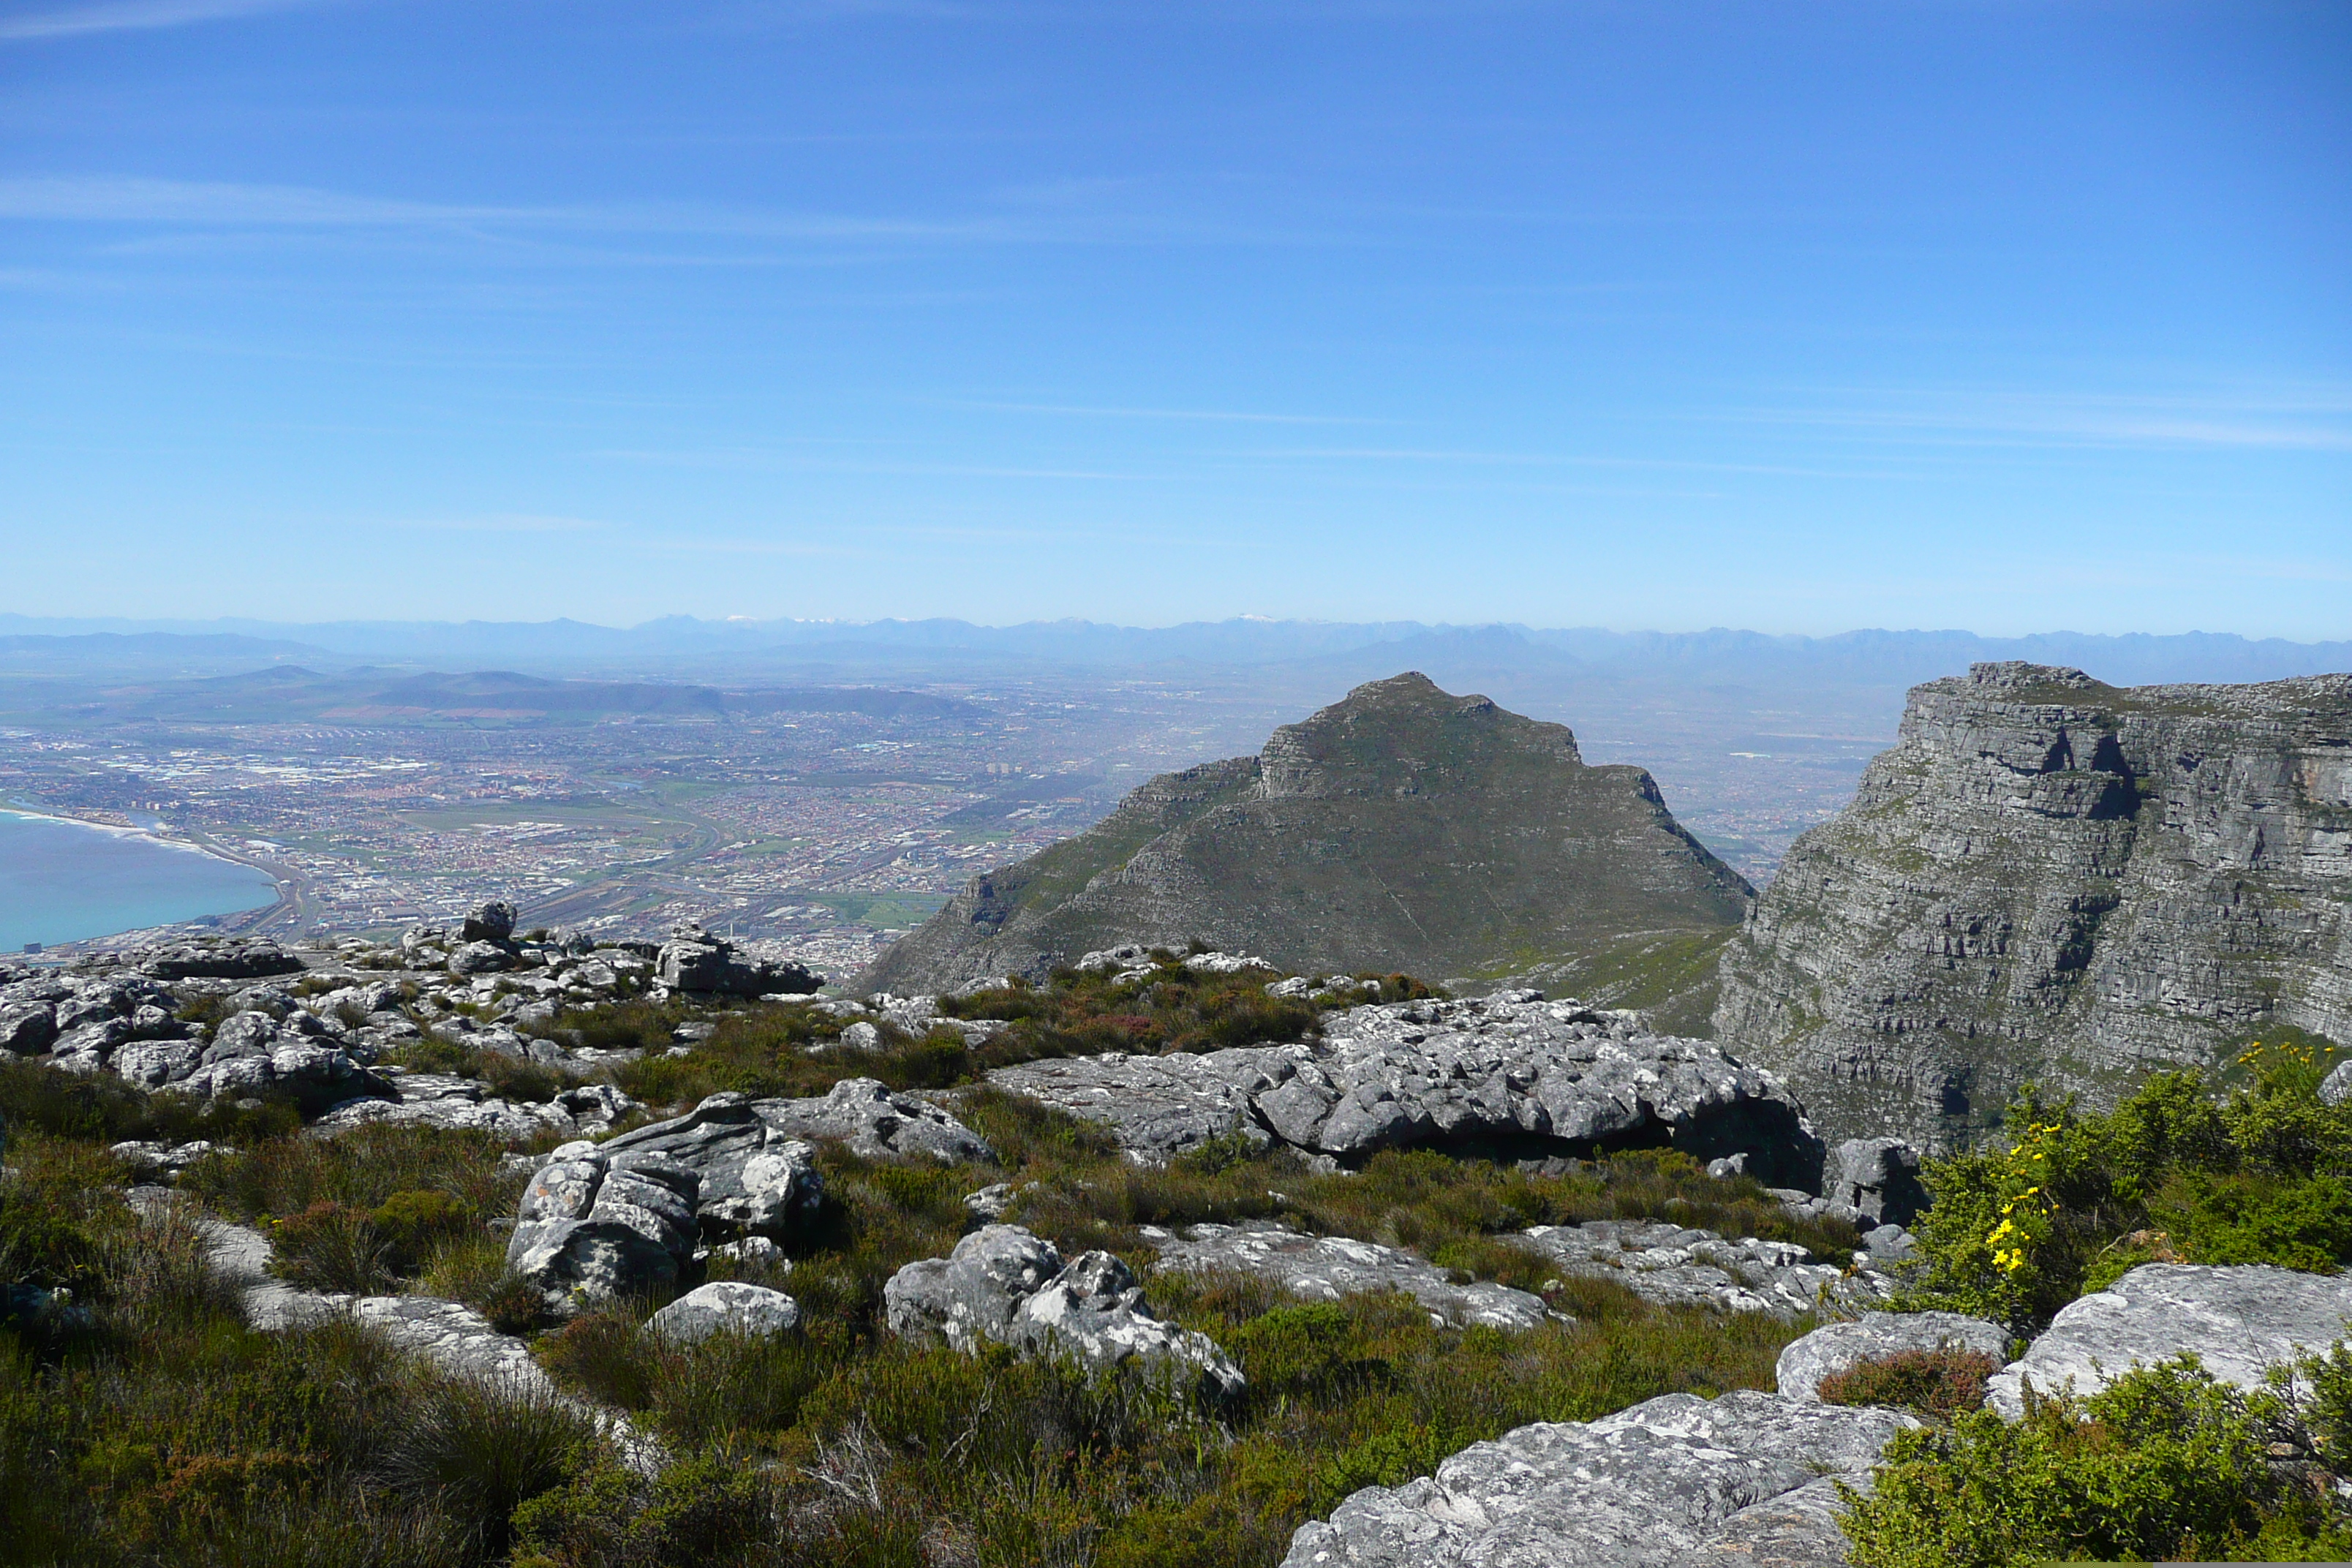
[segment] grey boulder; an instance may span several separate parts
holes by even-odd
[[[580,1307],[673,1284],[691,1258],[696,1234],[694,1210],[700,1182],[694,1172],[650,1152],[609,1156],[595,1144],[565,1144],[533,1176],[523,1195],[507,1256],[508,1266],[539,1290],[549,1311],[566,1316]]]
[[[1998,1363],[2006,1358],[2009,1335],[1999,1324],[1960,1314],[1931,1311],[1914,1313],[1867,1312],[1852,1321],[1830,1323],[1799,1338],[1782,1349],[1776,1366],[1777,1386],[1782,1398],[1818,1404],[1821,1381],[1858,1363],[1907,1352],[1954,1350],[1986,1354]]]
[[[735,1281],[719,1281],[702,1285],[654,1313],[644,1325],[650,1333],[677,1344],[695,1344],[723,1331],[751,1337],[791,1331],[800,1321],[801,1310],[792,1296],[763,1287]]]
[[[1052,1244],[1019,1227],[992,1224],[962,1238],[948,1258],[918,1261],[899,1269],[885,1288],[887,1322],[892,1332],[918,1342],[941,1342],[970,1353],[989,1341],[1013,1345],[1034,1354],[1070,1356],[1091,1373],[1136,1363],[1152,1375],[1173,1376],[1207,1399],[1229,1399],[1245,1387],[1240,1369],[1207,1336],[1164,1322],[1151,1313],[1128,1267],[1108,1252],[1092,1251],[1066,1265]]]
[[[268,941],[254,939],[167,944],[137,955],[140,968],[158,980],[173,981],[197,978],[244,979],[302,972],[302,961]]]
[[[127,1044],[116,1052],[110,1065],[123,1080],[152,1090],[191,1077],[201,1064],[205,1047],[195,1041],[167,1040]]]
[[[683,926],[659,950],[656,959],[656,977],[664,985],[687,992],[752,996],[778,994],[803,994],[816,991],[824,982],[797,963],[761,961],[740,956],[730,942],[696,926]]]
[[[1243,1272],[1269,1281],[1303,1299],[1329,1301],[1369,1291],[1396,1291],[1410,1295],[1428,1310],[1433,1323],[1461,1327],[1480,1325],[1515,1331],[1535,1327],[1550,1316],[1540,1297],[1495,1282],[1455,1283],[1447,1272],[1412,1252],[1345,1237],[1311,1236],[1267,1222],[1256,1221],[1227,1226],[1202,1224],[1175,1233],[1147,1226],[1142,1234],[1160,1253],[1156,1269],[1196,1273]]]
[[[1791,1507],[1796,1494],[1837,1478],[1860,1484],[1893,1436],[1916,1422],[1893,1410],[1804,1405],[1740,1390],[1709,1402],[1684,1393],[1665,1395],[1591,1423],[1536,1424],[1470,1447],[1442,1463],[1434,1477],[1357,1492],[1339,1504],[1328,1522],[1309,1522],[1295,1533],[1283,1568],[1420,1568],[1428,1564],[1477,1565],[1481,1568],[1683,1568],[1690,1563],[1730,1559],[1763,1534],[1786,1538],[1809,1517],[1827,1525],[1825,1507]],[[1833,1536],[1811,1542],[1819,1550],[1842,1547]]]
[[[962,1238],[948,1257],[913,1262],[898,1270],[885,1287],[886,1321],[892,1333],[917,1341],[940,1340],[959,1351],[974,1352],[985,1342],[1005,1342],[1016,1306],[1062,1269],[1062,1259],[1054,1245],[1019,1226],[990,1224]]]
[[[392,1097],[394,1090],[383,1079],[358,1064],[338,1047],[316,1040],[278,1037],[265,1050],[252,1050],[220,1058],[207,1049],[205,1064],[168,1085],[177,1091],[210,1099],[237,1099],[268,1092],[291,1098],[308,1116],[352,1100]]]
[[[517,919],[517,910],[511,902],[500,899],[478,905],[465,919],[459,935],[459,941],[465,943],[482,942],[505,943],[512,937]]]
[[[824,1193],[810,1143],[781,1132],[762,1119],[759,1104],[738,1093],[709,1096],[688,1115],[631,1130],[601,1145],[608,1158],[653,1154],[693,1172],[698,1182],[698,1222],[707,1228],[730,1232],[747,1231],[780,1235],[817,1211]]]
[[[2318,1090],[2318,1096],[2325,1104],[2339,1105],[2352,1100],[2352,1058],[2337,1064],[2323,1080]]]
[[[0,1005],[0,1047],[19,1055],[37,1055],[48,1051],[58,1035],[54,1004],[39,1001],[26,1001]]]
[[[1885,1137],[1847,1140],[1840,1144],[1832,1159],[1823,1197],[1851,1207],[1865,1217],[1864,1229],[1873,1227],[1869,1222],[1907,1226],[1929,1204],[1929,1197],[1919,1178],[1920,1152],[1906,1142]]]
[[[2133,1368],[2194,1352],[2216,1379],[2247,1387],[2260,1387],[2265,1369],[2325,1351],[2336,1341],[2352,1337],[2352,1276],[2316,1276],[2271,1267],[2147,1264],[2133,1269],[2104,1291],[2088,1294],[2064,1306],[2022,1357],[1990,1380],[1987,1403],[2010,1417],[2022,1415],[2022,1389],[2029,1382],[2039,1394],[2093,1394]]]
[[[102,1064],[117,1048],[131,1037],[131,1026],[125,1018],[105,1016],[80,1023],[75,1026],[61,1030],[50,1048],[58,1058],[79,1058]]]
[[[488,941],[476,941],[465,943],[451,953],[446,962],[447,972],[455,975],[473,975],[504,971],[514,966],[514,956],[503,946]]]
[[[860,1078],[839,1082],[825,1096],[790,1100],[763,1100],[754,1102],[759,1116],[772,1130],[785,1136],[810,1140],[835,1139],[864,1159],[927,1158],[944,1163],[992,1163],[995,1157],[990,1145],[944,1110],[910,1095],[892,1091],[877,1079]]]
[[[485,1093],[482,1081],[453,1075],[399,1072],[388,1076],[390,1098],[359,1098],[334,1104],[313,1121],[312,1131],[332,1133],[377,1121],[485,1131],[504,1142],[527,1140],[550,1131],[574,1138],[603,1131],[635,1103],[612,1085],[597,1083],[575,1085],[545,1102],[515,1102]]]
[[[242,1010],[223,1020],[215,1028],[211,1042],[202,1053],[202,1062],[207,1066],[226,1060],[252,1057],[267,1057],[275,1047],[279,1034],[278,1020],[267,1012],[257,1009]]]

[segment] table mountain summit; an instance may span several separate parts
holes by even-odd
[[[1366,684],[1301,722],[1277,729],[1259,755],[1211,763],[1150,780],[1097,826],[1015,865],[977,877],[930,921],[887,952],[860,982],[869,990],[943,991],[995,973],[1040,974],[1085,952],[1130,942],[1208,945],[1259,954],[1288,972],[1403,971],[1432,977],[1496,978],[1536,971],[1591,999],[1665,1008],[1665,1022],[1703,1023],[1714,953],[1742,918],[1754,890],[1675,821],[1650,773],[1635,766],[1587,766],[1568,727],[1509,713],[1484,697],[1449,695],[1419,672]]]
[[[1895,746],[1871,763],[1854,800],[1838,817],[1800,837],[1723,959],[1715,1037],[1725,1048],[1785,1077],[1830,1136],[1892,1132],[1926,1145],[1958,1146],[1981,1136],[2014,1089],[2030,1078],[2106,1106],[2156,1068],[2230,1068],[2235,1048],[2286,1029],[2352,1046],[2352,674],[2245,685],[2107,686],[2076,669],[2004,661],[1913,689]]]

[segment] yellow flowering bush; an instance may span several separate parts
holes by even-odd
[[[2333,1051],[2295,1041],[2253,1045],[2234,1058],[2242,1087],[2218,1099],[2199,1072],[2158,1073],[2111,1113],[2085,1114],[2072,1098],[2053,1102],[2029,1085],[2007,1112],[2008,1143],[1930,1162],[1923,1175],[1936,1201],[1916,1227],[1927,1262],[1915,1301],[1990,1316],[2022,1333],[2036,1331],[2062,1305],[2147,1261],[2272,1264],[2326,1273],[2352,1262],[2352,1105],[2327,1107],[2316,1096]]]

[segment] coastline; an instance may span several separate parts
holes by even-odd
[[[265,881],[256,891],[268,896],[245,908],[225,910],[154,923],[141,922],[81,936],[43,940],[45,947],[60,951],[110,943],[131,933],[178,929],[255,930],[300,905],[299,886],[282,867],[213,845],[205,835],[191,832],[165,833],[153,828],[83,817],[66,812],[0,801],[0,818],[16,817],[28,824],[58,824],[97,832],[112,839],[184,852],[208,865],[257,873]],[[13,935],[6,944],[12,950],[16,944]]]

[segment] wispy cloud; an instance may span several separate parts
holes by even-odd
[[[153,30],[320,6],[334,0],[112,0],[109,3],[68,6],[22,16],[0,17],[0,41],[26,41],[126,31]]]
[[[406,529],[448,531],[495,533],[554,533],[601,531],[614,526],[601,521],[553,515],[495,513],[466,517],[407,519],[396,521],[392,526]]]
[[[942,406],[984,411],[1031,413],[1122,419],[1223,422],[1281,425],[1387,425],[1395,421],[1359,416],[1286,414],[1232,410],[1108,406],[992,401],[945,400]]]
[[[1739,410],[1731,416],[1741,422],[1839,429],[1926,444],[2094,448],[2136,447],[2352,452],[2352,391],[2323,389],[2210,396],[1884,391],[1865,395],[1869,399],[1810,407],[1795,405]]]
[[[1057,210],[975,210],[950,216],[907,216],[780,210],[681,203],[604,203],[559,205],[449,203],[353,195],[314,187],[102,175],[26,175],[0,178],[0,219],[70,223],[163,225],[194,228],[434,232],[487,237],[601,234],[837,245],[1291,243],[1301,236],[1255,232],[1144,205],[1074,204]]]

